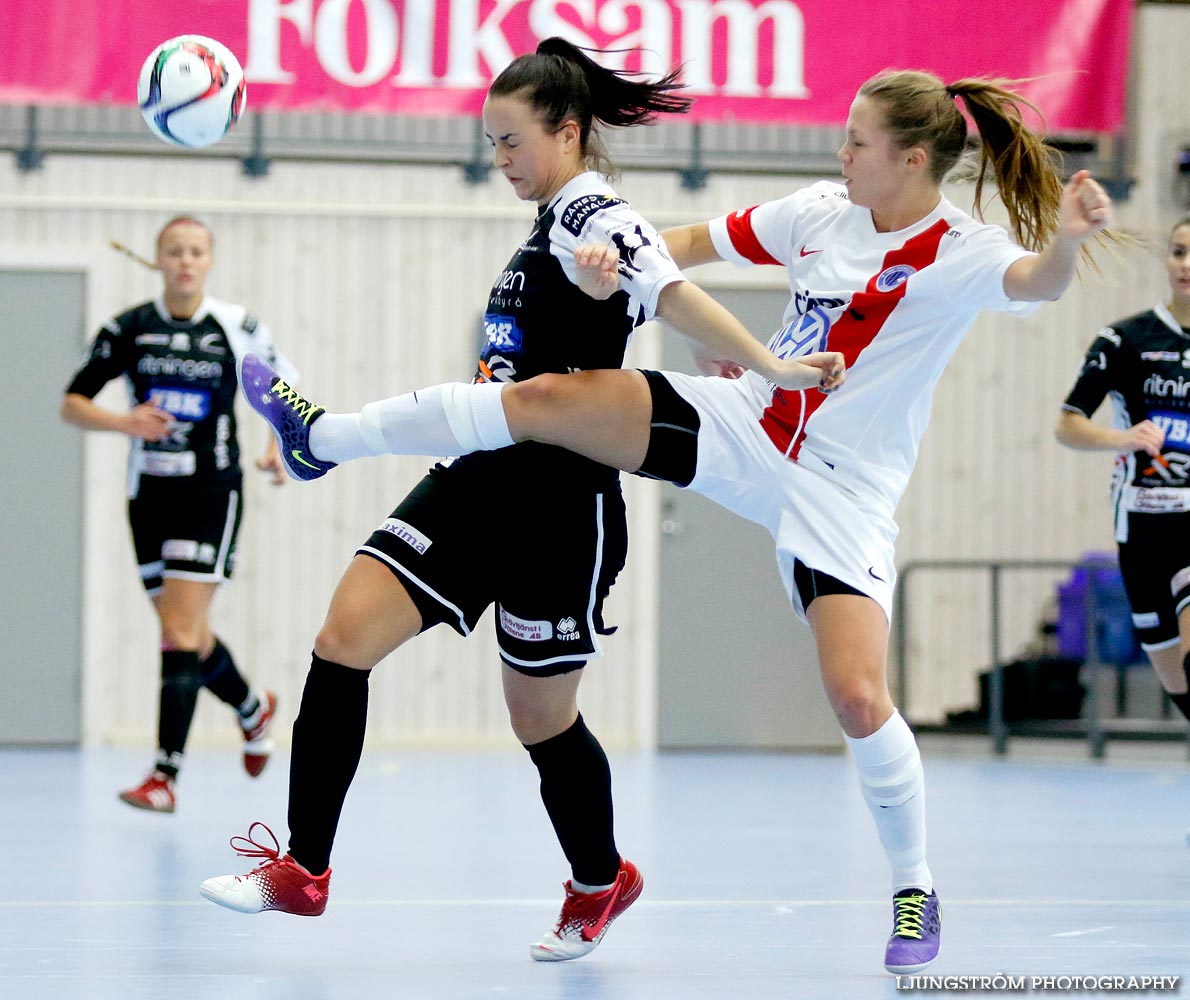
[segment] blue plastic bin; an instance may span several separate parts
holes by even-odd
[[[1058,656],[1082,660],[1087,658],[1086,627],[1086,605],[1088,582],[1093,579],[1098,629],[1098,649],[1101,662],[1122,666],[1144,658],[1132,626],[1131,613],[1115,554],[1092,552],[1084,555],[1068,580],[1058,585],[1058,617],[1057,626]]]

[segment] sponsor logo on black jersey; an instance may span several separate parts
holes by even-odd
[[[515,318],[510,316],[490,313],[484,315],[484,330],[488,342],[495,351],[521,351],[523,344],[523,334]]]
[[[1183,376],[1173,379],[1166,379],[1157,374],[1152,374],[1145,381],[1143,391],[1148,395],[1160,397],[1173,396],[1177,398],[1185,398],[1190,392],[1190,381]]]
[[[560,220],[563,227],[576,236],[579,236],[587,220],[597,212],[615,205],[625,204],[624,200],[601,194],[589,194],[576,199],[567,206]]]
[[[145,355],[138,360],[137,370],[142,374],[152,376],[182,377],[188,379],[221,379],[223,368],[220,362],[199,360],[188,358],[180,358],[170,355],[159,357]]]
[[[1140,354],[1141,359],[1147,361],[1174,362],[1178,361],[1182,359],[1182,354],[1176,351],[1147,351]]]
[[[149,392],[148,401],[158,408],[167,412],[176,419],[194,422],[204,419],[210,413],[211,395],[207,390],[164,386],[152,388]]]
[[[135,341],[136,345],[159,346],[167,346],[171,340],[171,334],[167,333],[143,333],[136,336]]]
[[[224,339],[222,334],[218,333],[208,333],[202,335],[199,339],[198,346],[198,350],[213,354],[222,355],[227,355],[227,350],[224,344]]]
[[[524,271],[506,269],[495,282],[492,287],[493,292],[524,291],[526,278]]]

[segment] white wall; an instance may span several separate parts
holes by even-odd
[[[516,202],[498,177],[475,189],[462,183],[458,169],[276,164],[265,181],[243,178],[236,163],[50,156],[37,174],[0,168],[0,261],[81,261],[90,274],[89,326],[156,291],[157,280],[106,247],[113,237],[148,254],[156,228],[176,210],[195,211],[210,220],[218,239],[210,292],[245,304],[272,326],[279,342],[304,371],[303,388],[332,408],[354,408],[368,399],[471,374],[486,289],[531,223],[532,210]],[[1105,502],[1109,458],[1059,450],[1050,431],[1083,349],[1102,323],[1148,306],[1165,288],[1156,254],[1140,251],[1102,260],[1104,276],[1087,275],[1063,298],[1026,321],[982,318],[942,381],[918,471],[901,508],[900,562],[936,557],[1067,558],[1110,543]],[[287,721],[295,712],[312,642],[333,587],[354,550],[426,467],[416,458],[356,463],[312,485],[273,490],[249,472],[239,574],[215,603],[216,623],[252,680],[278,689]],[[89,740],[149,742],[155,718],[157,665],[151,612],[139,589],[124,520],[122,493],[124,442],[109,436],[88,436],[84,733]],[[438,628],[400,651],[374,674],[370,738],[379,742],[508,744],[493,639],[486,625],[468,642]],[[655,726],[658,486],[633,480],[627,483],[632,534],[630,564],[609,605],[609,619],[623,625],[584,684],[584,710],[610,745],[649,745]],[[1177,45],[1190,26],[1190,8],[1140,7],[1139,184],[1120,222],[1160,241],[1174,210],[1169,195],[1171,129],[1183,128],[1190,69]],[[925,719],[972,702],[976,672],[985,665],[983,600],[979,588],[949,580],[914,590],[912,716]],[[702,218],[789,192],[790,180],[758,176],[714,177],[702,193],[681,191],[675,174],[626,176],[619,189],[659,225]],[[1013,590],[1006,636],[1009,648],[1028,639],[1051,581]],[[197,740],[228,741],[236,735],[219,707],[204,703],[195,730]],[[780,273],[736,272],[724,266],[702,272],[708,282],[782,284]],[[245,414],[240,434],[248,460],[265,445],[262,426]],[[635,364],[655,364],[658,330],[639,333]],[[476,545],[482,552],[488,525],[476,524]]]

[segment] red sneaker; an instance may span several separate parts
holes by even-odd
[[[250,777],[257,777],[262,773],[268,761],[274,746],[269,733],[277,705],[276,695],[270,691],[264,691],[261,697],[261,706],[257,720],[251,728],[243,728],[245,743],[243,749],[243,766]]]
[[[538,961],[566,961],[586,955],[598,945],[613,921],[621,914],[640,896],[644,884],[642,875],[630,861],[621,859],[618,875],[612,887],[600,893],[581,893],[574,890],[569,880],[564,885],[566,895],[557,924],[529,949],[531,957]]]
[[[242,856],[264,858],[254,870],[243,876],[230,875],[211,878],[201,884],[199,893],[214,903],[243,913],[254,913],[271,910],[304,916],[319,916],[325,911],[329,891],[330,867],[322,875],[314,876],[301,866],[289,855],[280,855],[278,840],[264,823],[254,822],[250,827],[248,837],[233,837],[230,841],[232,847]],[[251,839],[256,827],[261,827],[274,842],[272,849]]]
[[[173,778],[157,770],[149,774],[139,786],[119,793],[120,800],[136,808],[165,813],[174,813],[176,804],[175,783]]]

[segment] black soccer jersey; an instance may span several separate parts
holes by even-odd
[[[135,495],[140,476],[151,476],[162,485],[168,479],[189,490],[199,485],[235,484],[241,478],[234,406],[236,386],[235,357],[226,326],[239,323],[240,335],[253,332],[258,323],[238,308],[207,300],[191,320],[171,319],[161,301],[144,303],[124,312],[104,324],[92,344],[85,362],[74,376],[66,391],[93,398],[107,382],[122,375],[127,381],[134,404],[152,403],[175,418],[171,433],[160,442],[134,441],[131,458],[130,492]]]
[[[1107,396],[1113,405],[1113,426],[1123,430],[1148,418],[1166,433],[1162,456],[1154,460],[1145,451],[1117,457],[1114,492],[1125,495],[1127,509],[1137,510],[1184,509],[1178,504],[1158,504],[1167,491],[1190,487],[1190,332],[1182,328],[1163,305],[1123,320],[1101,331],[1086,355],[1076,382],[1063,407],[1090,417]],[[1170,492],[1170,502],[1177,498]]]
[[[683,279],[655,230],[592,171],[572,179],[538,215],[530,235],[518,248],[491,288],[484,319],[485,340],[475,375],[475,381],[523,381],[540,374],[621,368],[628,340],[636,326],[653,317],[662,287]],[[521,444],[496,453],[498,465],[530,476],[537,469],[551,477],[606,481],[616,473],[562,449],[536,444]],[[602,302],[589,297],[575,285],[574,251],[583,243],[612,243],[620,250],[620,290]]]

